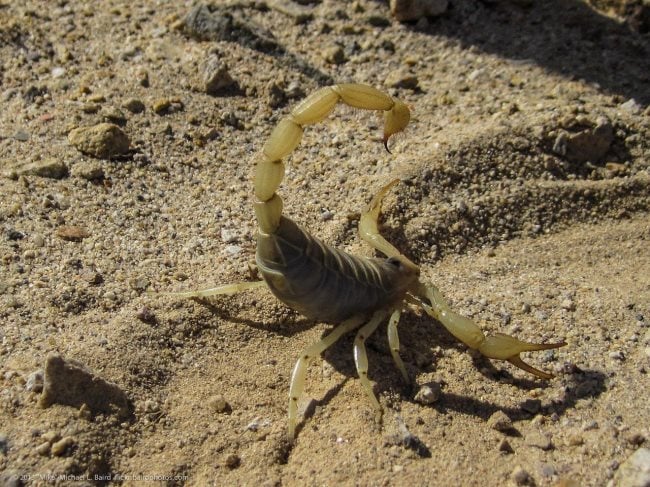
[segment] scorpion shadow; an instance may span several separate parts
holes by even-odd
[[[621,96],[626,99],[633,98],[640,104],[647,105],[650,101],[650,90],[648,84],[650,45],[647,34],[648,27],[642,19],[628,18],[627,24],[623,24],[596,11],[585,2],[576,0],[547,0],[543,2],[526,2],[526,6],[517,6],[515,2],[479,2],[475,0],[460,0],[450,5],[448,12],[426,24],[410,25],[411,29],[437,37],[441,36],[457,40],[462,49],[472,48],[490,54],[527,64],[534,64],[572,80],[583,80],[600,88],[605,92]],[[480,62],[475,68],[480,70]]]
[[[573,408],[580,399],[597,398],[606,390],[606,375],[598,370],[582,369],[573,365],[564,367],[563,374],[554,380],[562,382],[560,387],[538,379],[516,378],[505,369],[497,367],[488,359],[482,356],[474,356],[471,363],[487,379],[500,385],[504,380],[522,390],[557,387],[560,391],[557,397],[543,402],[536,400],[523,400],[518,406],[510,406],[444,391],[444,384],[439,399],[430,405],[418,403],[418,407],[429,407],[445,415],[451,410],[467,415],[478,417],[485,421],[497,411],[502,411],[513,421],[528,419],[539,413],[563,415],[566,411]],[[375,391],[380,396],[392,392],[400,395],[400,400],[415,403],[414,397],[417,387],[414,381],[418,373],[428,371],[435,367],[436,358],[432,356],[431,344],[435,343],[443,349],[456,349],[468,353],[468,348],[461,344],[441,326],[430,327],[436,322],[425,317],[419,318],[411,313],[405,313],[400,330],[401,354],[412,382],[406,385],[393,363],[387,338],[379,331],[366,342],[369,354],[369,376],[375,383]],[[345,337],[323,354],[323,358],[347,378],[322,397],[316,404],[326,404],[341,390],[348,378],[356,378],[357,374],[351,352],[353,345],[354,333]],[[510,434],[518,434],[514,429]],[[417,364],[422,361],[425,365]]]

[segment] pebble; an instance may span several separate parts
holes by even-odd
[[[530,484],[532,479],[529,473],[525,470],[520,465],[516,465],[512,472],[510,476],[516,485],[526,485]]]
[[[75,442],[73,438],[69,436],[67,436],[56,442],[51,445],[51,453],[55,456],[63,456],[66,452]]]
[[[595,163],[599,162],[607,153],[614,139],[614,130],[612,125],[607,119],[602,119],[597,122],[593,128],[589,128],[573,134],[568,134],[565,132],[561,132],[556,139],[553,149],[557,154],[564,156],[570,161],[578,163],[590,162]]]
[[[418,84],[419,82],[417,77],[406,69],[403,68],[395,70],[389,72],[386,77],[384,83],[385,86],[393,88],[398,88],[409,89],[414,90],[418,88]]]
[[[625,357],[623,352],[618,350],[614,351],[613,351],[608,354],[609,358],[614,360],[621,361],[625,360]]]
[[[230,406],[222,395],[216,395],[211,397],[208,401],[208,406],[214,411],[218,413],[223,413],[231,410]]]
[[[289,17],[293,18],[295,24],[297,25],[305,23],[313,19],[313,15],[312,8],[299,4],[291,0],[267,0],[266,2],[269,7]]]
[[[576,310],[574,301],[566,297],[561,303],[561,308],[568,311],[572,311]]]
[[[226,457],[225,462],[226,467],[230,469],[234,469],[239,467],[241,463],[241,460],[239,456],[235,454],[231,454]]]
[[[541,400],[537,399],[527,399],[520,404],[521,409],[529,413],[533,414],[537,414],[541,408]]]
[[[131,413],[131,404],[127,396],[117,385],[107,381],[96,375],[82,364],[73,360],[68,360],[57,354],[52,354],[47,357],[44,369],[44,382],[43,391],[38,402],[41,407],[46,408],[53,404],[69,405],[78,408],[85,403],[93,412],[116,413],[121,417],[128,417]]]
[[[141,113],[145,110],[145,104],[140,100],[135,98],[131,98],[126,100],[123,105],[125,109],[126,109],[132,113],[136,114]]]
[[[124,126],[127,122],[127,119],[124,113],[119,108],[113,107],[108,107],[103,111],[102,115],[104,119],[108,122],[113,123],[120,126]]]
[[[45,441],[37,446],[34,451],[39,455],[44,456],[48,456],[50,452],[51,446],[49,442]]]
[[[510,418],[502,411],[498,410],[490,416],[487,422],[488,426],[493,429],[502,432],[511,431],[513,428],[513,424]]]
[[[16,173],[19,175],[31,175],[53,179],[61,179],[68,175],[68,169],[64,162],[55,158],[47,158],[45,159],[29,163],[28,163],[17,168]]]
[[[152,106],[152,110],[159,115],[163,115],[181,111],[184,107],[182,102],[177,98],[162,98],[155,101]]]
[[[0,454],[6,455],[9,449],[9,445],[7,436],[3,434],[0,434]]]
[[[60,238],[67,241],[77,242],[81,242],[85,238],[89,237],[90,233],[84,228],[79,226],[71,225],[61,225],[55,230],[55,235]]]
[[[129,139],[122,129],[116,125],[111,123],[101,123],[94,126],[77,128],[71,131],[68,136],[69,143],[78,149],[82,153],[101,159],[107,159],[115,156],[124,154],[128,152],[130,143]]]
[[[613,478],[608,484],[608,487],[645,487],[650,485],[650,449],[646,448],[639,448],[620,465]]]
[[[441,388],[439,384],[435,383],[431,383],[422,386],[415,395],[414,400],[422,404],[427,405],[432,404],[438,401],[441,395]]]
[[[77,177],[90,181],[95,181],[104,179],[105,174],[102,165],[98,161],[94,160],[82,160],[74,165],[71,170],[71,175]]]
[[[642,108],[634,98],[632,98],[619,105],[621,109],[622,109],[632,114],[638,114],[640,113]]]
[[[408,21],[416,21],[424,17],[429,17],[438,16],[444,13],[448,7],[448,0],[390,0],[390,9],[391,13],[395,19],[401,22]]]
[[[503,438],[500,442],[498,448],[499,451],[509,454],[514,452],[514,450],[511,445],[509,441],[505,438]]]
[[[203,90],[208,94],[214,96],[224,92],[229,88],[236,84],[229,72],[227,64],[223,62],[215,56],[211,56],[205,64],[203,75]]]
[[[550,438],[538,431],[533,431],[525,436],[525,441],[526,445],[538,448],[544,451],[552,450],[553,446]]]
[[[37,370],[28,375],[27,380],[26,379],[25,389],[30,392],[40,393],[43,389],[43,370]]]
[[[342,47],[338,45],[326,47],[321,51],[322,58],[328,63],[337,65],[345,63],[347,60],[345,53]]]

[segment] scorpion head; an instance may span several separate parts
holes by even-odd
[[[388,270],[391,275],[393,284],[396,290],[404,293],[415,288],[419,285],[419,279],[420,271],[418,266],[417,266],[407,258],[401,255],[397,255],[386,259],[385,264]]]

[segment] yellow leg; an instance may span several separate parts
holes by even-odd
[[[376,397],[373,391],[371,382],[368,378],[368,360],[365,345],[365,340],[372,334],[387,315],[387,311],[381,310],[374,313],[370,321],[359,330],[355,338],[354,345],[354,354],[357,371],[362,385],[366,391],[376,412],[376,420],[381,421],[382,411],[381,406]]]
[[[186,298],[194,297],[203,298],[218,295],[232,295],[247,290],[266,286],[265,281],[259,280],[261,281],[242,282],[217,286],[217,287],[200,290],[164,293],[164,295]]]
[[[392,312],[388,325],[388,340],[391,354],[396,365],[406,382],[410,382],[410,380],[404,364],[399,354],[400,346],[397,326],[399,322],[401,314],[401,309],[397,308]]]
[[[358,327],[363,321],[363,317],[359,316],[355,316],[339,324],[331,333],[322,339],[305,349],[301,354],[293,369],[289,394],[288,433],[291,440],[295,439],[295,431],[297,420],[297,409],[298,401],[304,389],[304,385],[307,367],[311,360],[319,355],[338,340],[342,335],[351,331]]]
[[[428,314],[441,323],[451,334],[471,348],[477,350],[489,358],[508,361],[519,368],[544,379],[551,379],[552,375],[535,368],[523,361],[520,356],[522,352],[552,349],[567,345],[563,342],[548,344],[540,344],[525,342],[504,334],[498,334],[486,337],[477,325],[471,320],[451,310],[439,291],[435,286],[421,284],[417,294],[422,299],[420,303]]]

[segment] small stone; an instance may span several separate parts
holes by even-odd
[[[102,159],[106,159],[128,153],[130,142],[126,134],[117,125],[109,123],[101,123],[95,126],[78,128],[71,131],[68,136],[68,141],[81,152],[90,156]]]
[[[219,395],[216,395],[211,397],[208,401],[208,406],[214,411],[218,413],[222,413],[230,411],[230,406],[223,396]]]
[[[96,181],[104,179],[105,174],[102,166],[99,161],[93,160],[84,160],[79,162],[72,167],[71,173],[73,176],[81,178],[90,181]]]
[[[506,438],[503,438],[500,442],[498,448],[499,451],[509,454],[514,453],[514,450],[509,442]]]
[[[104,110],[102,114],[104,119],[108,122],[113,123],[120,126],[124,126],[127,122],[127,118],[121,110],[115,107],[109,107]]]
[[[583,435],[579,432],[573,432],[568,434],[567,440],[567,444],[570,446],[579,446],[583,444],[584,440]]]
[[[650,449],[646,448],[639,448],[620,465],[609,485],[619,487],[647,487],[650,483]]]
[[[63,456],[69,448],[75,443],[73,437],[67,436],[56,442],[51,445],[51,453],[55,456]]]
[[[61,225],[55,230],[55,235],[60,238],[67,241],[77,242],[81,242],[85,238],[89,237],[90,233],[82,227],[71,225]]]
[[[61,435],[57,432],[52,430],[50,430],[41,435],[41,438],[51,444],[61,439]]]
[[[505,432],[513,430],[513,424],[510,418],[502,411],[498,410],[490,416],[487,422],[488,426],[496,431]]]
[[[562,309],[564,309],[568,311],[574,311],[575,309],[575,305],[572,299],[567,298],[562,301],[561,304]]]
[[[529,473],[525,470],[518,464],[513,470],[510,476],[516,485],[527,485],[531,484],[532,479]]]
[[[444,13],[448,7],[448,0],[390,0],[390,9],[391,13],[395,19],[401,22],[408,21],[416,21],[424,17],[429,17],[438,16]]]
[[[57,179],[63,179],[68,173],[68,168],[63,162],[55,158],[49,158],[26,164],[21,166],[16,169],[16,173],[19,175],[32,175],[46,178]]]
[[[320,52],[325,61],[331,64],[337,64],[337,65],[345,63],[347,60],[344,51],[342,47],[338,45],[333,45],[335,46],[326,47]]]
[[[541,400],[537,399],[527,399],[520,404],[521,409],[531,414],[536,414],[540,411],[541,407]]]
[[[439,384],[435,383],[431,383],[422,386],[415,395],[414,400],[422,404],[427,405],[432,404],[438,401],[441,395],[441,389]]]
[[[625,102],[620,104],[620,108],[632,114],[638,114],[640,113],[642,108],[633,97]]]
[[[226,457],[225,462],[226,467],[230,469],[234,469],[239,467],[241,463],[241,460],[239,456],[235,454],[231,454]]]
[[[117,385],[107,381],[98,376],[81,364],[73,360],[67,360],[59,355],[53,354],[47,357],[44,369],[44,384],[43,391],[40,397],[39,405],[44,408],[56,403],[78,408],[85,403],[93,412],[114,413],[123,418],[131,416],[132,410],[131,403],[126,395]]]
[[[529,446],[535,447],[545,451],[552,450],[553,446],[550,438],[538,431],[533,431],[525,436],[525,443]]]
[[[50,453],[51,446],[49,442],[48,443],[47,441],[40,444],[35,448],[35,452],[39,455],[44,456],[48,456]]]
[[[269,7],[289,17],[293,18],[295,24],[297,25],[305,23],[313,19],[313,15],[312,8],[299,4],[291,0],[266,0]]]
[[[208,59],[205,65],[203,77],[203,88],[206,93],[214,96],[224,92],[236,83],[229,73],[227,65],[215,56]]]
[[[183,109],[183,104],[180,99],[174,98],[165,98],[157,100],[153,103],[152,108],[155,113],[159,115],[163,115],[172,113],[180,111]]]
[[[385,86],[393,88],[400,88],[414,90],[418,89],[418,80],[417,76],[416,76],[405,69],[398,69],[392,71],[388,73],[385,79],[384,84]]]
[[[27,380],[26,379],[25,389],[30,392],[40,393],[43,389],[43,370],[37,370],[28,375]]]
[[[150,324],[154,324],[158,321],[154,313],[148,307],[144,306],[137,312],[136,317],[144,323]]]
[[[618,350],[614,351],[613,351],[608,354],[610,358],[614,360],[621,361],[625,360],[625,356],[623,352]]]
[[[130,98],[124,102],[124,108],[131,112],[135,114],[142,113],[145,109],[145,105],[140,99]]]

